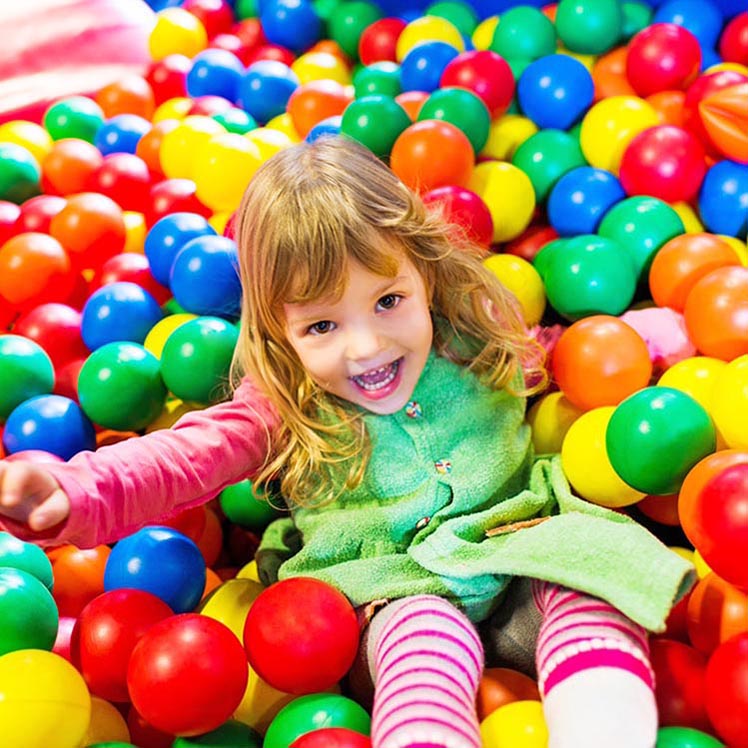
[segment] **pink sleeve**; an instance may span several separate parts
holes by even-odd
[[[59,483],[71,500],[71,511],[67,521],[50,532],[35,534],[26,527],[11,521],[3,522],[13,534],[23,539],[45,545],[68,543],[84,548],[114,541],[143,527],[210,500],[226,486],[250,476],[260,467],[272,446],[272,433],[278,422],[277,412],[248,379],[235,392],[232,400],[206,409],[188,413],[172,427],[96,450],[78,453],[66,463],[44,465]]]

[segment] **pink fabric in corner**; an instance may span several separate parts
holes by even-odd
[[[24,119],[40,122],[46,108],[55,100],[77,94],[95,94],[100,88],[129,74],[143,74],[149,65],[148,37],[155,23],[155,14],[143,0],[34,0],[27,2],[5,0],[0,6],[0,122],[18,119]]]

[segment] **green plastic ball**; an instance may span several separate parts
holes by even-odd
[[[0,335],[0,419],[5,419],[15,407],[31,397],[51,393],[54,386],[54,368],[48,355],[37,343],[23,336],[8,334]]]
[[[387,157],[400,134],[412,123],[402,106],[391,97],[382,95],[372,95],[357,99],[349,104],[342,115],[341,132],[363,144],[376,155],[381,158]]]
[[[606,431],[606,450],[612,466],[618,475],[630,486],[647,494],[665,495],[677,493],[687,474],[696,463],[716,450],[716,433],[711,419],[704,408],[688,394],[670,387],[654,386],[645,388],[623,400],[613,412]]]
[[[172,744],[172,748],[262,748],[262,738],[255,730],[244,724],[234,720],[230,720],[218,728],[202,735],[187,737],[177,737]]]
[[[19,204],[40,193],[40,186],[41,172],[40,167],[33,155],[25,148],[14,143],[4,142],[0,144],[0,200],[10,201]]]
[[[476,94],[469,90],[457,87],[446,87],[434,91],[423,104],[418,115],[418,121],[433,119],[445,121],[454,125],[464,133],[468,138],[476,155],[482,150],[488,138],[491,121],[490,114],[485,104]]]
[[[102,742],[88,745],[87,748],[136,748],[138,747],[130,743],[116,741],[114,742]]]
[[[559,38],[570,51],[585,54],[601,54],[615,46],[621,38],[623,26],[623,15],[620,5],[620,0],[560,0],[557,7],[555,24]]]
[[[78,392],[80,404],[87,416],[95,423],[106,428],[122,431],[140,431],[154,420],[162,411],[166,400],[167,390],[160,374],[159,360],[141,345],[127,341],[118,341],[106,344],[95,351],[87,358],[80,371],[78,381]]]
[[[287,748],[298,737],[314,729],[325,727],[343,727],[367,735],[370,731],[370,717],[362,707],[352,700],[341,695],[324,693],[306,695],[295,699],[280,710],[269,726],[265,737],[264,748]]]
[[[40,547],[18,539],[6,532],[0,532],[0,568],[13,568],[22,570],[30,574],[40,581],[48,590],[52,591],[53,585],[53,577],[52,566],[48,557]]]
[[[468,4],[454,0],[442,0],[444,1],[434,3],[427,8],[425,14],[444,18],[457,28],[464,37],[470,38],[478,24],[478,17],[474,9]]]
[[[233,107],[225,111],[214,114],[212,118],[220,124],[229,132],[242,135],[257,128],[258,124],[250,114],[239,108]]]
[[[393,62],[387,61],[380,61],[367,66],[361,66],[355,73],[353,77],[353,84],[356,98],[371,95],[383,95],[394,98],[402,92],[400,73],[400,66]]]
[[[23,570],[9,567],[0,569],[0,656],[10,652],[25,649],[39,649],[51,651],[57,635],[59,620],[57,606],[49,590],[39,579]]]
[[[550,19],[537,8],[524,5],[520,5],[509,9],[500,15],[500,21],[495,31],[489,48],[509,61],[514,58],[525,58],[531,61],[544,56],[550,55],[556,52],[556,32]]]
[[[231,522],[256,531],[261,531],[274,519],[280,515],[263,497],[263,493],[256,493],[249,478],[226,487],[219,495],[219,501],[222,511]]]
[[[571,321],[597,314],[619,315],[629,307],[636,289],[636,277],[628,256],[616,242],[594,235],[580,235],[569,239],[550,256],[543,275],[549,304],[560,314]]]
[[[382,12],[376,4],[359,0],[352,0],[348,2],[343,2],[336,6],[329,15],[328,24],[328,34],[352,60],[358,60],[358,46],[361,35],[366,28],[382,17]]]
[[[208,404],[223,400],[228,390],[228,374],[238,336],[238,329],[228,321],[217,317],[203,316],[192,320],[180,326],[170,334],[164,345],[161,358],[161,374],[168,389],[180,400]]]
[[[544,281],[551,259],[557,250],[559,250],[567,244],[570,239],[563,237],[559,237],[542,246],[533,258],[532,263],[534,267]]]
[[[724,748],[725,744],[708,734],[692,728],[671,726],[668,726],[659,728],[657,736],[656,748]]]
[[[652,261],[658,250],[669,240],[684,233],[685,227],[678,213],[668,204],[657,198],[645,196],[635,196],[623,200],[612,207],[603,218],[598,228],[598,234],[618,241],[631,257],[640,283],[646,282]]]
[[[104,113],[100,106],[92,99],[82,96],[74,96],[58,101],[48,108],[43,117],[43,124],[54,141],[66,138],[77,138],[93,143],[98,130],[104,122]]]
[[[258,0],[236,0],[234,7],[234,13],[238,21],[250,18],[254,18],[258,17]]]
[[[577,167],[587,165],[578,140],[572,135],[562,130],[552,129],[543,129],[526,139],[517,149],[512,158],[512,163],[526,173],[532,183],[538,203],[545,201],[554,185],[565,173]]]
[[[630,2],[624,2],[621,7],[623,15],[621,37],[621,41],[628,41],[637,33],[651,24],[653,13],[652,7],[643,2],[633,0]]]

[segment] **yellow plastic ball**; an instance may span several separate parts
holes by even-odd
[[[146,427],[146,433],[148,433],[173,426],[175,422],[184,415],[192,411],[201,409],[206,406],[199,405],[194,403],[184,402],[176,398],[170,397],[166,402],[160,415]]]
[[[736,237],[720,234],[716,234],[719,238],[729,243],[731,247],[735,250],[743,266],[748,266],[748,248],[745,242]]]
[[[193,176],[196,186],[196,195],[202,202],[214,211],[232,211],[237,208],[251,178],[262,163],[261,151],[253,142],[239,134],[231,133],[221,133],[211,137],[199,147],[193,166]]]
[[[411,21],[403,30],[398,38],[396,46],[396,59],[400,63],[412,49],[421,44],[433,41],[440,41],[451,45],[459,52],[463,52],[465,48],[462,36],[457,28],[450,22],[442,17],[426,15]]]
[[[563,54],[572,58],[578,61],[587,68],[587,70],[591,73],[598,58],[598,56],[593,54],[585,54],[572,51],[565,48],[558,49],[558,54]]]
[[[540,322],[546,306],[546,299],[544,283],[536,269],[526,260],[518,256],[510,254],[493,254],[484,260],[484,264],[519,301],[524,319],[528,327],[532,327]]]
[[[646,495],[636,490],[624,482],[613,469],[607,454],[605,437],[608,424],[615,409],[612,405],[588,410],[576,420],[568,430],[563,442],[561,452],[562,467],[567,478],[578,495],[593,503],[611,508],[633,505]]]
[[[232,211],[221,211],[223,212],[214,213],[208,220],[209,225],[215,230],[218,235],[223,235],[226,227],[234,212]]]
[[[24,120],[12,120],[0,125],[0,142],[9,142],[26,148],[40,165],[53,146],[53,139],[45,129],[36,123]]]
[[[267,160],[276,153],[292,145],[296,142],[293,138],[283,131],[266,127],[262,127],[250,131],[244,134],[244,137],[254,143],[259,149],[263,162]]]
[[[480,724],[480,730],[483,748],[547,748],[548,742],[548,732],[542,710],[541,701],[521,700],[512,702],[501,706],[486,717]]]
[[[0,657],[0,742],[5,746],[16,748],[78,748],[87,730],[91,715],[91,697],[82,676],[69,662],[57,654],[41,650],[27,649],[10,652]]]
[[[301,137],[295,128],[292,118],[288,112],[285,112],[267,121],[265,128],[278,131],[284,134],[294,143],[299,143],[302,139]]]
[[[253,669],[248,664],[248,681],[243,698],[233,715],[233,718],[264,734],[272,721],[281,709],[296,698],[296,695],[283,692],[276,689],[261,679]]]
[[[735,449],[748,449],[748,380],[748,355],[743,355],[729,362],[717,375],[712,397],[712,407],[710,413],[718,430],[729,447]]]
[[[538,132],[538,126],[528,118],[517,114],[505,114],[491,122],[487,141],[480,155],[502,161],[511,161],[517,148],[529,138]]]
[[[157,107],[153,114],[152,121],[155,124],[167,120],[175,120],[179,121],[188,116],[190,110],[194,104],[193,100],[187,97],[175,97],[165,101]]]
[[[143,213],[135,211],[123,211],[123,217],[126,233],[125,244],[123,252],[129,252],[133,253],[144,254],[144,243],[147,232],[145,217]]]
[[[723,71],[732,71],[737,72],[744,76],[748,77],[748,66],[742,64],[737,62],[725,61],[713,65],[706,69],[703,73],[705,75]]]
[[[235,578],[226,581],[213,591],[200,606],[199,612],[224,624],[242,641],[245,621],[250,608],[258,596],[264,589],[260,583],[244,578],[240,579]]]
[[[583,119],[580,134],[580,144],[584,155],[590,165],[607,170],[617,175],[623,153],[628,145],[635,136],[644,130],[659,124],[660,120],[656,111],[647,101],[635,96],[613,96],[602,100],[591,107]]]
[[[260,583],[256,560],[253,559],[244,566],[237,572],[236,577],[238,579],[248,579]]]
[[[694,558],[695,554],[693,550],[687,548],[676,546],[669,546],[669,549],[690,563],[694,564]]]
[[[498,161],[490,161],[477,164],[467,187],[480,196],[486,204],[492,216],[494,227],[493,242],[506,242],[520,235],[528,225],[533,215],[536,202],[535,193],[529,177],[520,169],[512,164]]]
[[[150,330],[146,336],[143,344],[145,348],[157,358],[160,359],[165,344],[169,336],[179,327],[186,323],[196,318],[197,315],[190,313],[180,313],[167,316],[158,321]]]
[[[195,15],[177,7],[171,7],[158,12],[156,16],[156,23],[150,34],[148,41],[149,50],[153,60],[160,60],[171,54],[182,54],[191,58],[207,47],[208,41],[207,33],[203,24]]]
[[[693,562],[698,578],[701,579],[705,578],[708,574],[712,573],[712,569],[707,564],[698,550],[695,550],[693,556]]]
[[[170,178],[180,178],[193,179],[195,160],[197,155],[201,148],[212,136],[227,133],[222,125],[210,117],[199,115],[191,115],[183,119],[178,126],[164,135],[161,144],[159,152],[159,161],[166,176]]]
[[[471,40],[476,50],[484,51],[489,49],[494,37],[496,29],[499,23],[499,16],[490,16],[479,23],[474,30],[472,34]]]
[[[340,57],[326,52],[315,52],[311,51],[301,55],[292,63],[291,68],[302,84],[317,80],[332,80],[344,85],[350,84],[352,79],[350,69]]]
[[[681,219],[685,229],[685,233],[689,234],[696,233],[703,233],[705,229],[694,209],[687,203],[682,201],[671,204],[671,206]]]
[[[117,708],[107,701],[95,696],[91,696],[91,718],[81,746],[87,746],[107,742],[130,742],[130,733],[126,722]]]
[[[694,356],[680,361],[669,367],[661,376],[657,383],[658,386],[664,386],[673,388],[688,394],[695,400],[710,414],[712,407],[712,402],[717,378],[727,365],[725,361],[711,357],[701,356]]]
[[[583,411],[575,406],[560,392],[553,392],[545,395],[535,402],[529,410],[527,418],[532,430],[532,440],[534,448],[536,454],[551,454],[560,453],[564,438],[572,424],[582,415]]]

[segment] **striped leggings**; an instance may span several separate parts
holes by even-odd
[[[475,710],[475,697],[484,664],[483,646],[477,632],[469,620],[450,603],[438,597],[421,595],[395,601],[374,616],[367,635],[366,655],[375,686],[372,719],[372,748],[480,748],[481,742]],[[532,599],[541,617],[536,648],[536,664],[541,695],[544,699],[565,680],[578,673],[595,668],[622,669],[638,677],[651,690],[653,686],[652,672],[648,662],[648,647],[645,631],[604,601],[545,582],[532,581]],[[588,706],[582,702],[578,708],[582,713]]]

